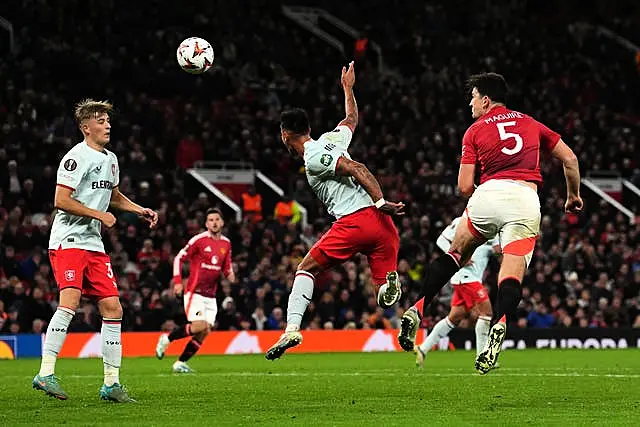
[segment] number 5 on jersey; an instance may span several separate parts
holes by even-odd
[[[517,122],[513,121],[496,123],[499,132],[500,138],[503,141],[513,138],[515,141],[515,145],[511,148],[507,148],[506,146],[501,149],[501,152],[507,155],[513,155],[521,151],[523,147],[523,139],[519,134],[507,132],[506,129],[508,127],[515,126]]]

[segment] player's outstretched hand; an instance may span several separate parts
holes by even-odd
[[[114,215],[108,212],[105,212],[101,215],[100,220],[107,228],[111,228],[115,225],[116,221],[116,219]]]
[[[148,208],[143,208],[143,210],[141,216],[150,224],[149,226],[150,228],[154,228],[157,224],[158,220],[158,213]]]
[[[353,87],[355,83],[354,60],[349,63],[348,69],[345,67],[342,68],[341,78],[341,82],[343,87],[349,89]]]
[[[582,211],[583,207],[583,202],[580,196],[568,196],[565,205],[565,212],[570,213],[576,214]]]
[[[403,210],[405,206],[404,203],[400,202],[397,203],[386,201],[386,203],[379,208],[384,213],[392,216],[397,215],[404,215],[405,213]]]

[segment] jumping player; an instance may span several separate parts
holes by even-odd
[[[57,356],[66,338],[68,326],[72,319],[82,296],[95,299],[103,319],[101,331],[104,372],[104,383],[100,390],[100,398],[117,402],[132,402],[125,388],[120,384],[119,375],[122,354],[121,337],[122,308],[119,299],[119,292],[109,257],[105,252],[101,236],[101,225],[111,228],[116,224],[116,218],[106,210],[110,207],[137,214],[149,222],[152,228],[157,224],[157,213],[134,203],[119,191],[119,169],[117,157],[105,148],[110,139],[110,114],[113,108],[111,104],[88,99],[76,105],[75,116],[85,140],[74,146],[62,159],[58,169],[54,204],[57,209],[53,223],[49,243],[49,255],[54,276],[59,289],[59,305],[48,326],[44,343],[40,370],[33,380],[32,387],[64,401],[69,397],[60,386],[54,373]]]
[[[487,374],[495,364],[505,337],[507,317],[514,315],[521,298],[521,283],[531,259],[540,224],[540,204],[536,189],[542,182],[539,166],[540,150],[543,149],[562,162],[567,186],[566,212],[579,213],[584,205],[580,196],[580,177],[578,160],[573,152],[561,139],[559,135],[528,115],[508,109],[505,105],[508,89],[503,77],[493,72],[471,76],[468,82],[471,93],[470,105],[476,122],[470,126],[464,136],[458,182],[459,189],[463,195],[470,196],[463,218],[463,226],[458,227],[449,251],[431,263],[423,289],[424,297],[403,314],[398,340],[402,348],[409,352],[413,349],[417,330],[424,308],[447,282],[454,273],[464,266],[478,246],[499,234],[503,257],[498,279],[499,287],[496,307],[487,344],[482,352],[477,356],[475,366],[480,374]],[[480,184],[476,189],[473,182],[477,163],[480,167]]]
[[[453,289],[450,313],[437,323],[421,345],[415,346],[416,360],[416,365],[422,368],[426,357],[426,353],[443,338],[449,334],[467,314],[473,313],[477,319],[475,327],[477,355],[482,351],[487,340],[492,316],[492,306],[487,292],[482,283],[484,272],[492,255],[501,251],[496,238],[478,247],[473,254],[470,261],[450,279]],[[437,240],[437,246],[445,253],[449,250],[457,228],[462,218],[458,217],[452,221],[450,225],[445,228]]]
[[[181,249],[175,258],[173,267],[174,283],[173,291],[176,296],[183,294],[182,269],[183,264],[187,259],[190,264],[190,274],[183,300],[188,323],[177,327],[169,334],[160,335],[156,348],[156,356],[161,360],[170,342],[187,337],[192,337],[177,360],[173,365],[173,372],[180,373],[192,373],[193,371],[186,363],[198,350],[213,327],[215,323],[217,312],[216,292],[222,277],[226,277],[231,283],[235,283],[235,274],[232,268],[231,244],[229,239],[221,234],[224,223],[222,213],[218,208],[207,209],[205,226],[207,230],[191,238],[185,247]]]
[[[300,327],[303,315],[312,297],[315,275],[337,264],[344,262],[359,252],[367,255],[377,293],[378,304],[383,307],[389,307],[399,300],[401,289],[396,269],[399,244],[399,235],[390,215],[401,214],[404,204],[385,201],[380,185],[368,169],[362,164],[352,160],[347,150],[358,122],[358,112],[353,90],[355,80],[354,65],[352,61],[347,69],[342,68],[341,81],[345,96],[346,116],[333,131],[325,133],[317,140],[311,139],[309,121],[305,110],[297,109],[283,112],[281,116],[281,137],[288,150],[304,158],[307,178],[311,187],[336,220],[329,231],[316,243],[298,266],[288,304],[286,329],[278,341],[266,352],[266,359],[273,360],[279,358],[286,350],[303,342]]]

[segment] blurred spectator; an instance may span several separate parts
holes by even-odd
[[[531,312],[527,318],[527,326],[534,328],[548,328],[553,326],[556,320],[554,316],[548,313],[547,305],[543,303],[538,303],[535,308],[535,311]]]
[[[262,196],[256,192],[255,186],[251,185],[246,192],[241,195],[243,203],[243,214],[249,221],[253,223],[258,222],[262,220]]]

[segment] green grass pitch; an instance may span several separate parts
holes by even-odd
[[[266,361],[262,355],[234,356],[197,356],[189,363],[198,373],[190,375],[171,374],[172,359],[131,358],[123,360],[121,379],[138,403],[121,405],[100,401],[97,393],[102,381],[101,359],[59,360],[56,372],[70,397],[68,401],[59,401],[31,388],[31,380],[39,368],[39,359],[0,361],[0,426],[31,425],[165,425],[169,426],[276,425],[318,426],[323,425],[369,426],[410,425],[640,425],[640,350],[541,350],[507,351],[501,356],[501,368],[481,378],[473,369],[474,353],[462,351],[429,353],[425,370],[417,370],[411,353],[329,354],[286,355],[277,362]]]

